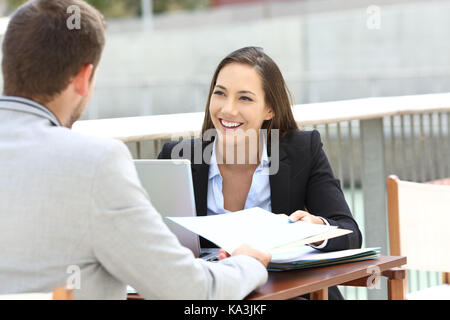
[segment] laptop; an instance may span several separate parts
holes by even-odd
[[[181,160],[134,160],[135,166],[142,185],[149,195],[151,203],[162,216],[164,221],[171,231],[175,234],[182,245],[192,251],[195,257],[210,261],[216,261],[219,249],[209,248],[201,249],[199,236],[168,219],[165,217],[195,217],[196,213],[194,192],[191,169],[191,164],[189,160],[179,159]]]

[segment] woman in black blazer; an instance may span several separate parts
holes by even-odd
[[[241,210],[248,207],[259,206],[276,214],[288,214],[293,221],[300,220],[320,224],[327,224],[354,231],[350,234],[314,244],[318,250],[331,251],[360,248],[362,243],[362,236],[346,202],[338,180],[334,176],[322,146],[319,131],[299,131],[293,116],[288,91],[280,71],[273,60],[259,48],[249,47],[234,51],[220,63],[213,77],[207,104],[201,138],[165,144],[158,159],[173,159],[182,158],[191,160],[196,207],[198,216]],[[336,287],[329,289],[329,299],[344,299]],[[202,238],[202,248],[213,245]],[[256,141],[256,148],[250,148],[252,140]],[[255,131],[255,135],[244,134]],[[262,170],[266,169],[265,177]]]

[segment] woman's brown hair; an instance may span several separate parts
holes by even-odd
[[[274,116],[271,120],[264,121],[261,129],[266,129],[268,138],[270,139],[270,133],[271,129],[278,129],[280,138],[282,138],[292,131],[298,130],[298,126],[293,116],[292,109],[292,102],[290,98],[290,94],[284,79],[280,70],[276,64],[261,48],[253,47],[246,47],[235,51],[230,54],[221,61],[216,70],[212,79],[206,106],[205,116],[202,129],[202,138],[206,131],[214,128],[209,109],[210,102],[216,83],[220,71],[227,65],[231,63],[239,63],[248,65],[254,68],[261,78],[263,85],[263,90],[265,94],[265,102],[273,110]]]

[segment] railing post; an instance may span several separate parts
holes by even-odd
[[[383,118],[376,118],[378,119],[362,120],[360,123],[362,150],[362,182],[364,205],[364,209],[365,233],[364,237],[365,247],[381,247],[381,253],[385,255],[389,254],[388,239],[388,222],[386,206],[386,174],[385,169],[384,146]],[[385,281],[381,281],[381,285],[380,289],[376,289],[368,290],[368,299],[387,299],[387,287]]]

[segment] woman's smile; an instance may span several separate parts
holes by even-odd
[[[241,127],[244,123],[237,122],[225,120],[226,119],[219,118],[219,121],[222,126],[225,130],[235,130]]]

